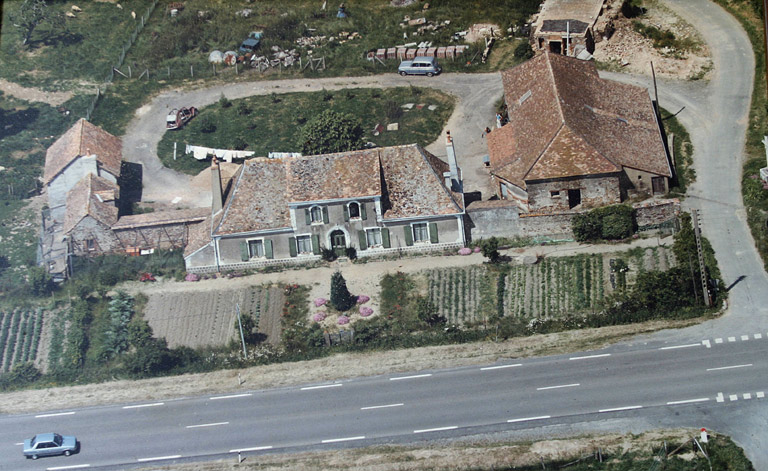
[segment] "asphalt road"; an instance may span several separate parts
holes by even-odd
[[[713,410],[737,403],[765,402],[768,391],[768,332],[745,332],[742,337],[701,339],[698,343],[670,345],[662,343],[613,353],[607,351],[506,362],[479,367],[417,372],[407,375],[372,377],[299,387],[141,404],[134,404],[1,417],[0,426],[0,469],[48,469],[66,466],[136,466],[153,461],[168,461],[235,454],[240,449],[245,454],[346,444],[354,441],[356,445],[471,434],[489,430],[508,431],[624,417],[631,419],[650,409],[650,414],[670,414]],[[80,453],[71,457],[42,458],[36,462],[21,457],[20,440],[43,429],[77,435],[83,445]]]
[[[705,0],[664,0],[667,5],[700,30],[711,48],[716,71],[709,83],[661,81],[659,91],[661,105],[674,112],[692,135],[697,180],[683,206],[701,210],[703,231],[713,245],[730,297],[726,316],[690,328],[641,336],[601,352],[575,356],[610,355],[573,360],[568,357],[531,359],[493,369],[468,368],[412,374],[412,378],[399,379],[380,377],[344,381],[320,388],[255,391],[246,396],[219,399],[192,398],[133,408],[118,406],[59,412],[72,414],[43,417],[11,416],[0,417],[0,469],[35,469],[82,465],[135,464],[143,459],[228,454],[230,450],[271,447],[247,452],[407,441],[485,433],[508,437],[561,436],[588,431],[641,431],[659,427],[702,426],[730,434],[745,450],[757,469],[768,469],[768,414],[765,406],[768,327],[768,280],[747,227],[740,195],[740,178],[755,59],[742,27],[719,7]],[[153,153],[162,134],[164,115],[169,107],[212,104],[223,92],[230,98],[266,93],[356,86],[387,87],[412,82],[444,89],[461,98],[448,127],[453,132],[461,166],[469,169],[486,150],[478,132],[492,122],[494,101],[502,94],[498,74],[478,75],[448,74],[428,80],[392,76],[248,83],[161,95],[140,110],[124,138],[125,158],[145,165],[145,198],[160,201],[182,198],[180,204],[205,205],[211,196],[183,189],[188,178],[162,168]],[[51,458],[35,464],[21,460],[18,441],[44,429],[77,434],[83,442],[82,454],[68,458]],[[482,189],[487,183],[480,172],[467,172],[468,189]],[[604,73],[617,80],[648,84],[648,78]],[[441,141],[428,147],[440,156]]]

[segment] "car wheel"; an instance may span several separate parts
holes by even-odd
[[[66,450],[64,453],[65,456],[70,456],[72,452],[70,450]]]
[[[38,459],[38,455],[33,455],[32,454],[31,459],[36,460]]]
[[[400,71],[402,72],[399,72],[401,76],[405,76],[408,74],[404,71]]]
[[[429,77],[431,77],[435,74],[432,72],[428,72],[427,75]]]

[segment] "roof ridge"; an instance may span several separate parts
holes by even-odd
[[[417,150],[418,150],[423,159],[430,168],[437,179],[439,185],[444,191],[447,195],[453,205],[460,211],[463,210],[455,200],[452,194],[452,190],[446,187],[444,183],[443,176],[438,174],[435,168],[430,161],[426,154],[430,155],[436,159],[442,160],[430,152],[420,146],[417,146]],[[450,167],[450,163],[446,164]]]
[[[547,143],[542,149],[536,157],[528,168],[523,175],[523,182],[534,167],[545,153],[551,146],[554,141],[558,136],[566,125],[564,121],[563,121]],[[574,131],[568,127],[569,130]]]
[[[549,72],[550,82],[552,86],[554,92],[555,100],[557,104],[557,109],[562,123],[565,123],[565,115],[563,111],[560,96],[560,92],[556,78],[556,75],[552,67],[552,63],[551,56],[549,51],[545,51],[544,56],[546,57],[546,61],[547,68]]]

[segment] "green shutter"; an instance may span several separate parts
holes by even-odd
[[[345,222],[349,221],[350,216],[349,215],[349,210],[347,204],[343,205],[343,214],[344,220]]]
[[[314,255],[318,255],[320,254],[320,250],[319,235],[315,234],[311,236],[312,250]]]
[[[244,261],[248,261],[250,258],[249,250],[248,245],[246,241],[241,241],[240,244],[241,256],[241,260]]]
[[[430,242],[433,243],[437,243],[439,242],[438,235],[438,231],[437,224],[435,223],[429,223]]]
[[[366,208],[365,203],[360,203],[359,207],[360,209],[360,215],[362,220],[366,220],[367,219]]]
[[[272,242],[270,239],[265,239],[264,241],[264,245],[265,257],[268,259],[274,259]]]
[[[413,244],[413,236],[412,229],[410,225],[406,225],[405,227],[404,225],[404,231],[405,241],[407,246],[412,246]]]
[[[297,249],[296,238],[294,237],[289,237],[289,252],[291,257],[297,257]]]
[[[364,250],[368,248],[366,235],[366,231],[364,230],[359,230],[358,232],[359,244],[359,249]]]
[[[382,244],[384,248],[391,248],[389,229],[386,228],[382,228],[381,231]]]
[[[322,210],[322,215],[324,225],[329,223],[328,209],[327,207],[323,207]]]
[[[311,217],[310,210],[309,208],[305,208],[305,219],[306,225],[311,225]]]

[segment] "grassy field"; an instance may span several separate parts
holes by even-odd
[[[256,152],[256,156],[266,156],[270,151],[283,152],[300,152],[299,128],[325,109],[329,109],[354,116],[361,124],[366,133],[366,140],[381,146],[415,143],[425,146],[438,138],[453,109],[454,99],[450,96],[434,90],[411,87],[400,87],[383,91],[372,89],[354,89],[308,93],[297,93],[266,96],[256,96],[230,102],[225,106],[220,102],[202,109],[200,115],[180,130],[167,132],[158,146],[158,154],[166,166],[195,175],[208,166],[208,162],[194,160],[191,155],[173,160],[173,143],[178,142],[182,153],[186,144],[229,149],[241,148]],[[399,123],[399,132],[384,132],[377,136],[372,133],[373,128],[378,122],[384,126],[394,122]],[[206,119],[216,124],[216,132],[204,133],[200,128]],[[420,109],[416,106],[407,112],[400,106],[408,103],[424,106]],[[435,109],[431,112],[428,107],[435,105]]]

